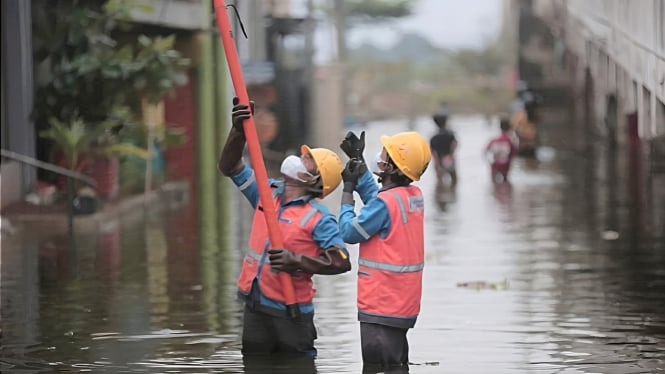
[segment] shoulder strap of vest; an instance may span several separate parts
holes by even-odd
[[[301,219],[299,224],[303,227],[307,225],[312,217],[318,212],[325,214],[329,212],[327,208],[319,202],[310,200],[309,203],[310,208],[305,215]]]
[[[406,209],[403,201],[399,193],[398,193],[394,191],[390,191],[390,194],[393,195],[395,199],[398,204],[403,224],[408,222],[408,218]]]

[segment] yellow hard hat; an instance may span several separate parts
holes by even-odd
[[[322,184],[322,198],[326,196],[337,188],[342,179],[341,174],[343,168],[342,161],[335,152],[325,148],[311,148],[306,145],[301,145],[301,154],[309,154],[313,159],[318,169]]]
[[[413,181],[418,181],[427,168],[431,158],[431,151],[428,143],[422,136],[415,132],[404,132],[391,136],[381,136],[380,141],[390,157],[399,170],[406,176]]]

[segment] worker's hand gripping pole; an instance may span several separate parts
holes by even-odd
[[[250,118],[244,121],[243,126],[252,166],[254,170],[261,203],[263,207],[271,245],[272,248],[284,248],[282,235],[279,230],[277,216],[268,182],[267,174],[252,114]],[[220,32],[221,38],[233,85],[240,104],[250,105],[249,99],[244,80],[225,4],[222,0],[214,0],[214,5],[217,23]],[[288,315],[292,318],[297,318],[299,311],[296,302],[294,288],[290,275],[285,272],[279,272],[279,277],[286,303]]]

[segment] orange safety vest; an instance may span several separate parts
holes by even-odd
[[[250,293],[253,280],[258,276],[260,270],[259,285],[262,293],[270,299],[281,302],[285,302],[277,271],[271,269],[267,252],[270,248],[269,236],[262,206],[259,202],[255,211],[248,246],[242,264],[242,268],[237,283],[240,292],[246,295]],[[292,251],[310,256],[317,256],[320,250],[319,245],[312,240],[312,231],[323,215],[316,203],[311,201],[304,204],[290,206],[284,209],[278,219],[278,224],[284,240],[284,247]],[[297,303],[311,303],[315,292],[311,278],[312,274],[297,271],[291,274]],[[277,210],[280,206],[280,197],[275,195],[275,191],[273,188],[273,200]]]
[[[387,205],[391,221],[390,231],[385,238],[375,235],[365,242],[360,244],[359,251],[358,292],[357,303],[360,321],[374,322],[393,326],[409,328],[414,326],[420,310],[422,283],[422,273],[424,265],[424,202],[421,190],[415,186],[407,186],[381,191],[378,195]]]

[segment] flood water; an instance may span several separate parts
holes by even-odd
[[[460,142],[458,158],[459,183],[455,190],[435,188],[434,172],[430,169],[419,183],[426,197],[426,258],[421,316],[409,334],[411,373],[652,373],[665,371],[665,200],[662,192],[649,190],[650,197],[634,197],[635,183],[623,157],[613,161],[602,148],[589,158],[557,144],[540,149],[538,161],[518,159],[512,171],[510,185],[493,186],[481,151],[486,141],[498,131],[479,118],[455,118],[451,124]],[[233,190],[222,227],[207,224],[191,204],[155,208],[152,213],[135,212],[78,232],[72,247],[65,236],[47,228],[20,227],[15,235],[2,238],[2,341],[0,369],[3,373],[73,372],[224,373],[362,372],[358,325],[355,307],[355,271],[339,276],[317,276],[316,317],[319,356],[313,366],[285,360],[244,362],[240,353],[241,307],[235,300],[235,281],[248,231],[249,205]],[[402,121],[371,123],[367,126],[368,159],[378,150],[378,136],[404,130]],[[416,126],[426,138],[434,133],[434,126],[425,117]],[[336,211],[340,194],[329,196],[328,205]],[[357,258],[357,246],[349,246],[352,257]]]

